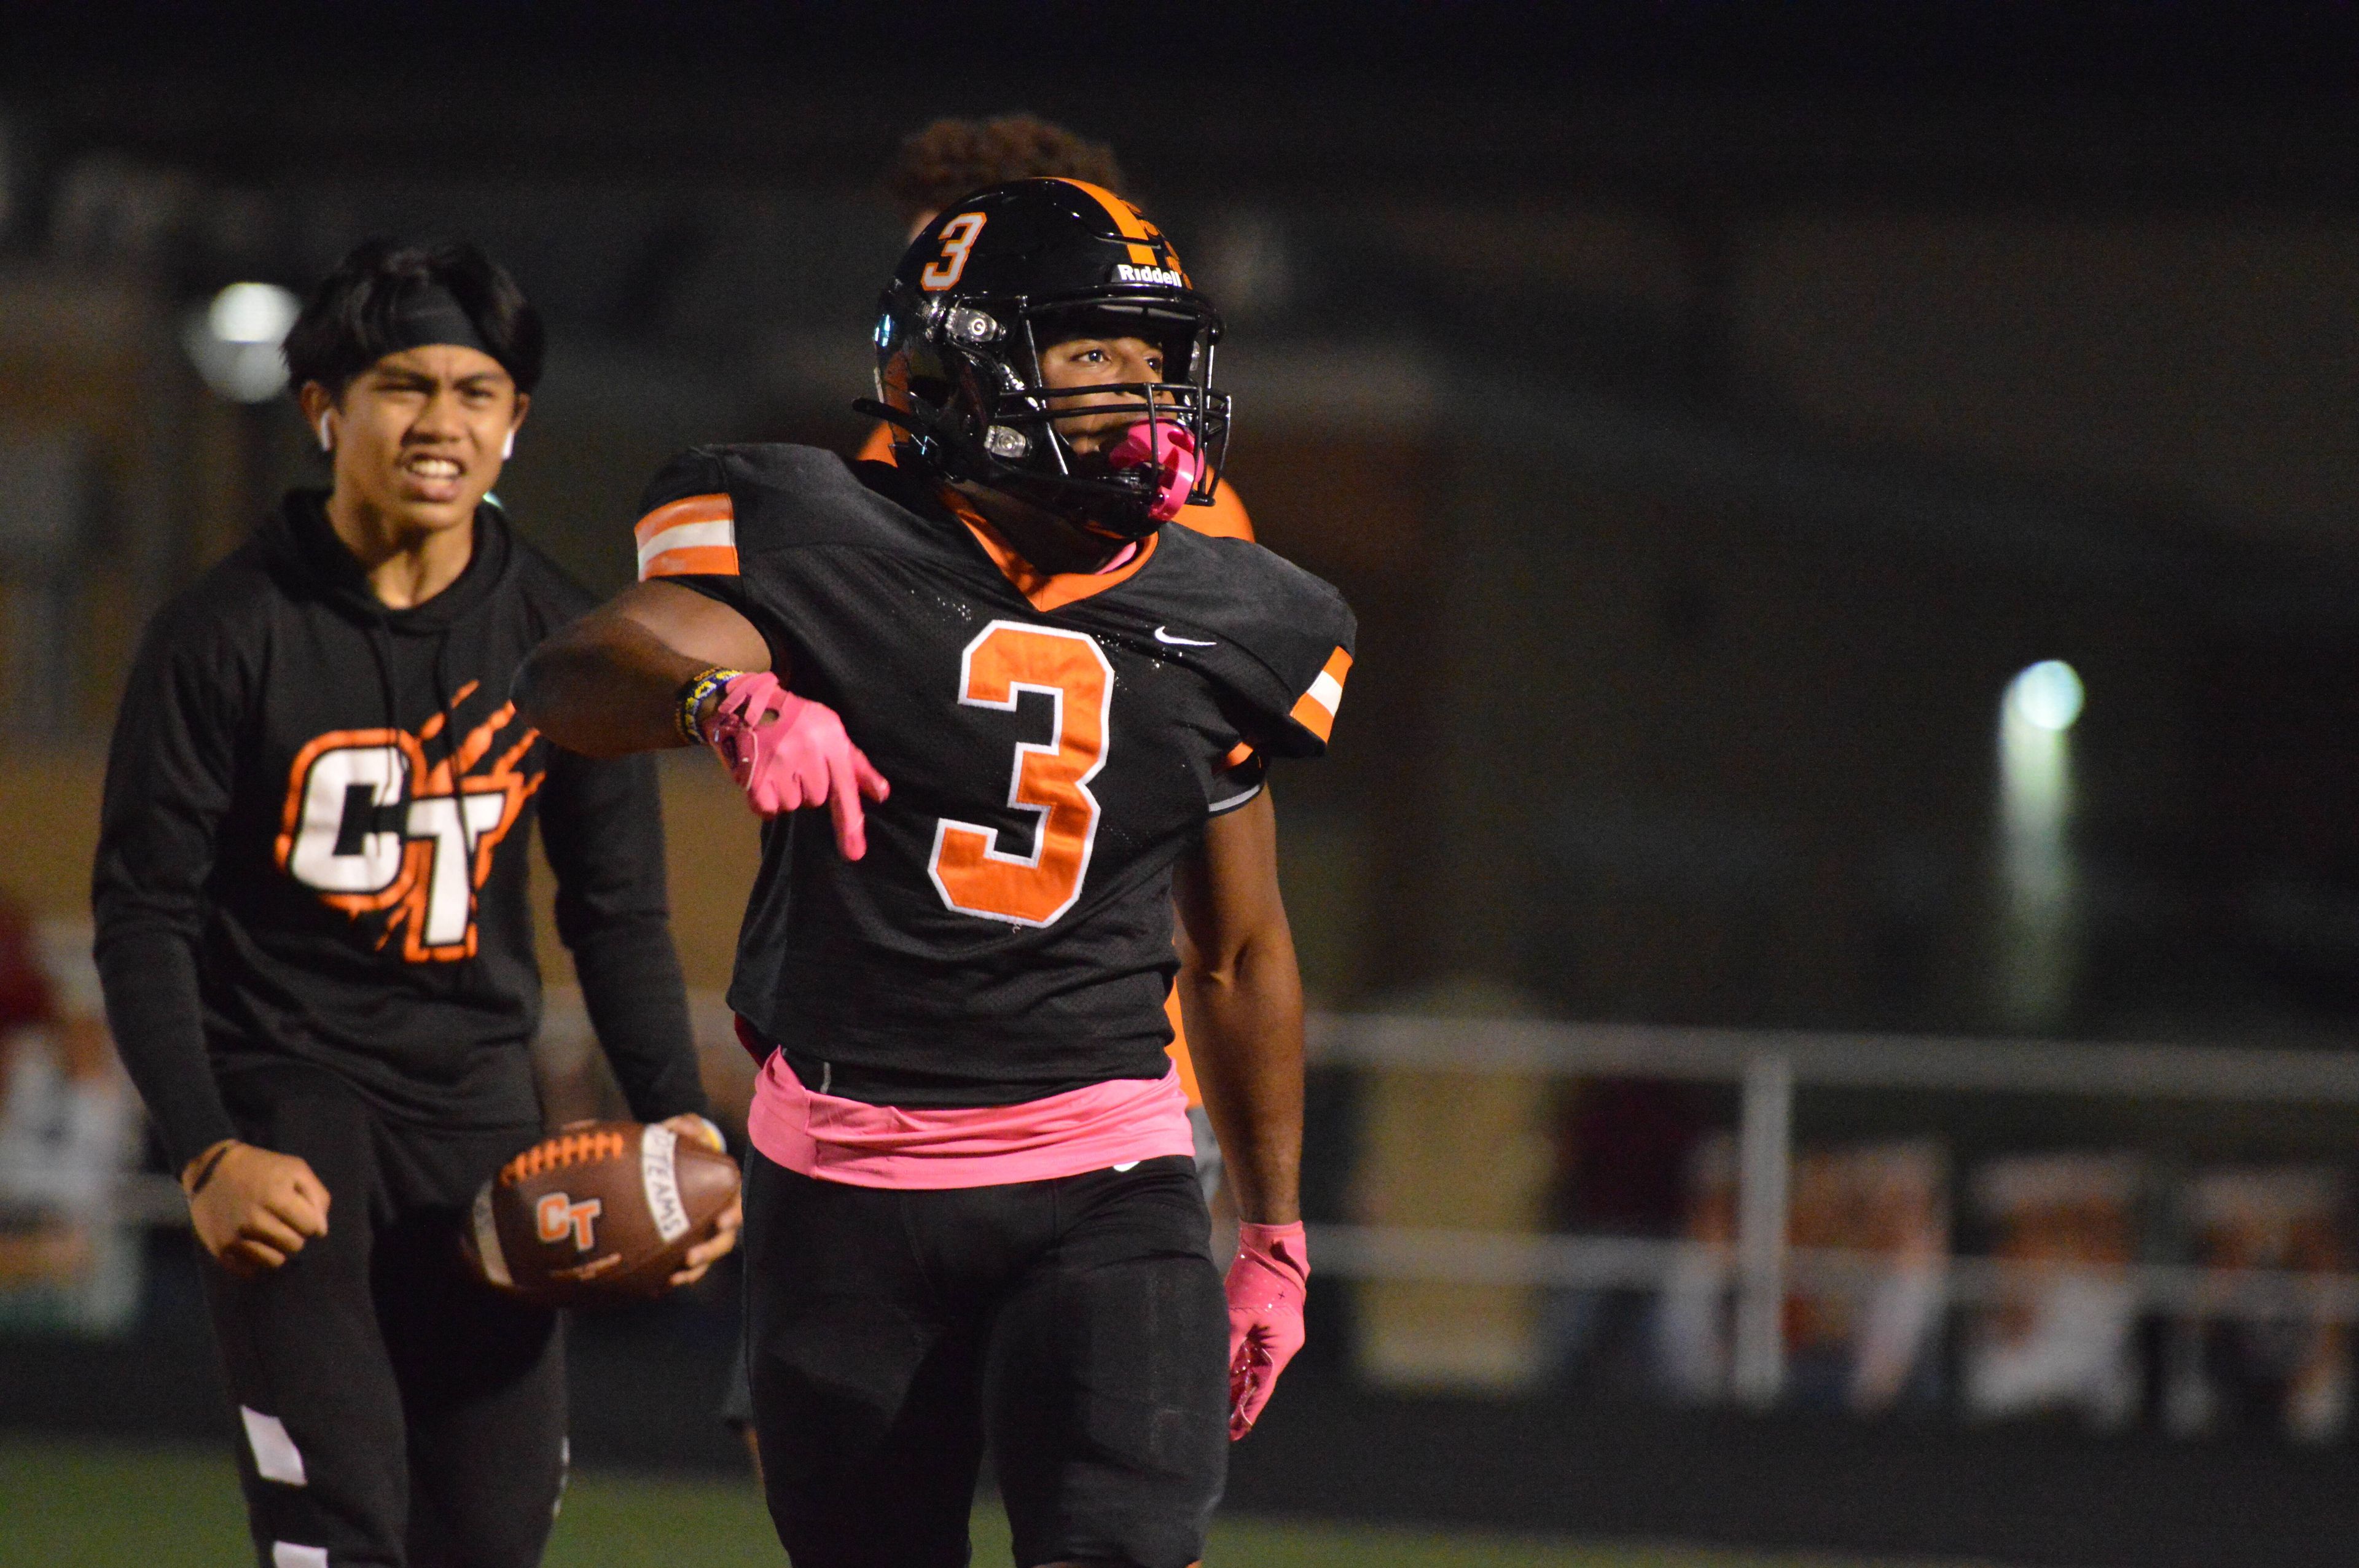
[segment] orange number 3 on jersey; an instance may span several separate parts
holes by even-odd
[[[939,820],[929,870],[934,884],[951,909],[1027,926],[1047,926],[1077,901],[1091,855],[1101,806],[1087,786],[1103,765],[1108,741],[1114,673],[1103,653],[1086,633],[995,620],[968,644],[962,658],[961,704],[1015,712],[1022,691],[1046,693],[1054,704],[1054,744],[1017,741],[1007,797],[1010,806],[1035,814],[1039,820],[1029,855],[1003,850],[995,829],[945,818]]]
[[[929,292],[947,289],[955,285],[968,262],[969,253],[987,221],[987,214],[968,211],[954,218],[941,230],[941,248],[939,258],[920,272],[920,283]]]

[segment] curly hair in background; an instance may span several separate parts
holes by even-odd
[[[983,120],[945,117],[906,136],[882,183],[905,221],[914,225],[965,195],[1012,179],[1051,177],[1076,178],[1120,191],[1125,178],[1111,147],[1027,114],[1013,114]]]

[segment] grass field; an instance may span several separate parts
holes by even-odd
[[[188,1449],[152,1450],[71,1442],[0,1439],[0,1568],[233,1568],[250,1560],[229,1455]],[[623,1568],[655,1563],[669,1568],[716,1568],[784,1563],[766,1516],[749,1484],[594,1471],[573,1476],[547,1560],[549,1568]],[[1492,1537],[1233,1517],[1217,1524],[1206,1559],[1217,1568],[1864,1568],[1856,1562],[1593,1544],[1530,1538]],[[995,1508],[984,1507],[975,1516],[975,1563],[988,1568],[1010,1563],[1005,1524]]]

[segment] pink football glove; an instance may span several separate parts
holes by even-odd
[[[1304,1227],[1299,1222],[1280,1226],[1245,1224],[1240,1228],[1238,1250],[1225,1279],[1230,1333],[1231,1440],[1242,1438],[1253,1426],[1268,1400],[1279,1374],[1305,1342],[1304,1306],[1309,1271]]]
[[[848,737],[839,715],[828,706],[792,695],[769,672],[736,675],[728,680],[703,732],[756,812],[766,817],[823,804],[831,808],[837,844],[846,860],[861,860],[865,849],[863,796],[881,803],[890,792],[888,784]]]

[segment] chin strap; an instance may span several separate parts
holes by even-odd
[[[941,428],[942,421],[924,416],[906,409],[897,408],[871,398],[859,398],[851,405],[853,411],[908,432],[914,436],[947,446],[949,442]]]
[[[870,397],[853,400],[851,408],[934,445],[955,461],[945,470],[951,477],[973,479],[1061,516],[1088,532],[1108,539],[1134,542],[1154,531],[1153,526],[1129,531],[1108,527],[1090,514],[1089,508],[1051,488],[1027,493],[1027,479],[1050,479],[1015,471],[994,474],[945,429],[946,420],[886,405]],[[1146,521],[1154,525],[1178,517],[1192,494],[1203,467],[1195,439],[1184,427],[1173,420],[1142,420],[1129,427],[1106,455],[1112,471],[1151,465],[1157,471],[1154,492],[1146,511]]]
[[[893,407],[872,398],[860,398],[850,405],[854,412],[877,419],[931,449],[930,461],[944,476],[985,481],[990,459],[977,448],[957,438],[947,416]]]

